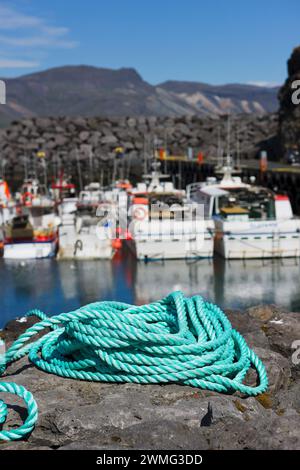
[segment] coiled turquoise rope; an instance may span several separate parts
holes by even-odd
[[[254,396],[267,390],[268,382],[265,367],[238,332],[234,330],[226,316],[217,306],[205,301],[199,295],[188,299],[180,292],[175,292],[160,301],[141,306],[134,306],[117,302],[101,302],[93,303],[69,313],[65,313],[49,318],[37,310],[30,311],[28,315],[37,315],[41,321],[29,328],[9,348],[0,364],[0,375],[3,375],[7,365],[29,354],[29,360],[42,370],[64,377],[86,380],[112,382],[159,383],[174,382],[220,392],[232,392],[237,391]],[[22,387],[12,383],[0,383],[0,391],[12,393],[20,397],[25,401],[28,411],[28,417],[24,424],[17,429],[0,432],[0,439],[12,440],[22,438],[32,431],[37,419],[37,406],[31,394]],[[260,383],[254,388],[244,384],[243,380],[251,365],[256,369]],[[7,414],[6,405],[0,401],[0,424],[5,421]],[[33,342],[27,343],[36,334],[49,327],[53,330]]]

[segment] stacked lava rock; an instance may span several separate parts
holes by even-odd
[[[300,80],[300,46],[294,49],[288,61],[288,77],[279,92],[280,109],[279,114],[279,134],[281,146],[281,151],[286,155],[300,151],[300,104],[293,103],[292,95],[296,96],[297,89],[293,88],[293,84],[296,80]],[[300,98],[300,93],[297,94]]]
[[[91,154],[93,158],[93,166],[94,178],[99,178],[103,169],[111,174],[116,147],[121,146],[130,164],[131,172],[140,174],[143,169],[142,163],[144,154],[152,155],[154,143],[162,147],[166,145],[172,155],[186,155],[190,146],[194,151],[195,156],[200,150],[206,158],[216,156],[218,152],[218,142],[225,153],[227,146],[227,116],[210,116],[200,117],[194,116],[172,117],[124,117],[116,118],[94,117],[65,117],[36,117],[12,122],[7,128],[0,131],[0,155],[5,164],[5,175],[10,182],[22,180],[24,176],[25,160],[30,160],[40,150],[45,151],[49,178],[53,169],[64,168],[66,173],[77,174],[78,162],[80,160],[81,171],[89,177],[89,166]],[[262,115],[235,115],[231,117],[231,135],[230,150],[235,155],[238,146],[243,159],[256,157],[261,149],[267,150],[271,159],[274,139],[278,128],[277,113]]]

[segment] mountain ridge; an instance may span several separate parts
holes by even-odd
[[[67,65],[24,75],[14,78],[5,78],[7,93],[7,104],[0,107],[0,124],[5,125],[12,120],[28,117],[69,115],[70,116],[92,116],[99,115],[111,117],[126,116],[171,116],[240,113],[255,113],[262,114],[277,111],[277,94],[279,87],[272,88],[246,84],[236,84],[214,85],[200,82],[171,80],[155,85],[148,83],[134,68],[128,67],[113,69],[84,65]]]

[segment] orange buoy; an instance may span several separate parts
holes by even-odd
[[[203,164],[204,162],[204,156],[202,152],[199,152],[197,156],[197,160],[199,164]]]
[[[117,238],[112,240],[112,247],[113,249],[118,250],[122,248],[122,240],[119,238]]]

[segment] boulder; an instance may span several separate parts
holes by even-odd
[[[270,320],[280,314],[280,309],[273,305],[260,305],[248,309],[247,313],[253,318],[257,319],[260,321],[264,322]]]
[[[4,156],[8,158],[11,164],[19,155],[27,154],[27,158],[40,147],[47,150],[48,174],[51,179],[55,161],[58,154],[66,156],[64,162],[69,164],[75,184],[78,177],[77,165],[73,164],[76,157],[76,149],[79,154],[82,144],[89,144],[101,169],[103,159],[97,159],[97,155],[108,153],[107,161],[111,151],[118,145],[125,147],[128,155],[133,151],[147,151],[149,155],[153,153],[154,138],[159,146],[164,146],[166,141],[170,155],[185,155],[188,147],[192,147],[197,153],[200,149],[206,158],[216,155],[218,140],[218,128],[220,132],[221,141],[225,143],[227,132],[227,122],[226,117],[220,116],[216,118],[195,116],[175,118],[169,117],[134,117],[104,118],[100,116],[91,118],[66,116],[53,118],[47,117],[27,119],[20,121],[15,121],[7,128],[0,132],[0,149]],[[263,118],[256,116],[239,115],[232,117],[232,134],[235,135],[238,127],[242,129],[240,133],[240,150],[244,157],[253,156],[268,144],[271,150],[277,130],[277,115],[269,115]],[[8,174],[8,183],[16,187],[21,183],[22,173],[12,172]],[[84,164],[85,156],[79,156],[79,160],[83,162],[82,175],[86,170]],[[136,177],[140,172],[131,166],[132,176]]]
[[[274,316],[257,313],[274,311],[275,306],[267,307],[260,306],[245,312],[232,311],[227,313],[233,325],[247,337],[252,338],[254,349],[266,366],[270,387],[266,393],[257,397],[246,397],[240,393],[224,394],[176,384],[151,385],[103,383],[72,380],[45,373],[30,364],[26,357],[10,365],[6,376],[0,378],[0,382],[9,380],[25,386],[35,395],[39,408],[39,418],[36,428],[25,441],[1,444],[1,449],[154,449],[282,449],[298,449],[300,440],[300,424],[299,377],[291,375],[291,367],[286,346],[289,342],[299,314],[284,313],[277,309],[276,318],[284,318],[284,323],[272,323]],[[13,320],[7,324],[1,335],[9,344],[38,319],[31,317],[26,322]],[[18,406],[9,409],[9,418],[5,426],[9,428],[21,423],[24,412],[23,403],[18,401]],[[15,402],[15,397],[2,393],[1,397],[12,406]],[[250,372],[245,381],[254,385],[256,379]]]
[[[101,138],[101,143],[103,144],[112,145],[117,144],[118,141],[116,137],[112,135],[107,135]]]
[[[276,318],[269,320],[264,327],[264,331],[268,339],[271,348],[290,360],[291,365],[293,366],[292,361],[292,356],[294,351],[293,347],[293,343],[300,340],[300,328],[299,313],[287,313],[285,314],[277,315]]]

